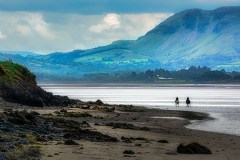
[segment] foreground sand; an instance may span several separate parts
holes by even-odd
[[[67,145],[55,140],[44,143],[39,145],[43,154],[42,159],[62,160],[97,159],[111,160],[120,159],[140,159],[153,160],[157,159],[170,160],[198,160],[202,159],[211,160],[235,160],[240,159],[240,137],[236,136],[200,131],[193,130],[183,127],[191,121],[185,119],[179,120],[180,119],[151,118],[155,116],[162,117],[186,117],[186,115],[179,111],[168,111],[152,109],[142,109],[139,111],[119,111],[117,106],[115,112],[108,112],[96,110],[85,110],[77,108],[67,108],[68,112],[87,112],[94,116],[92,117],[80,117],[74,118],[60,117],[81,122],[81,121],[85,121],[91,125],[91,130],[95,130],[108,135],[115,137],[120,141],[116,142],[91,142],[84,140],[73,140],[81,145],[73,146]],[[176,152],[177,146],[181,143],[187,144],[193,142],[197,142],[211,149],[213,154],[209,155],[194,155],[180,154]],[[107,126],[104,124],[112,122],[130,123],[140,127],[147,127],[151,130],[147,131],[128,129],[118,129],[120,128],[113,129],[113,127]],[[45,116],[50,113],[55,117],[54,112],[61,109],[49,109],[27,108],[27,110],[34,110]],[[128,137],[139,138],[137,137],[145,138],[145,140],[134,140],[129,143],[124,142],[121,140],[121,136]],[[122,153],[126,150],[131,150],[136,153],[127,157]],[[170,143],[159,143],[158,140],[166,140]],[[26,109],[23,105],[19,110]],[[100,125],[93,125],[97,123]]]
[[[200,160],[204,159],[215,160],[222,160],[220,159],[229,160],[236,160],[240,158],[240,137],[215,133],[196,131],[184,128],[184,124],[188,124],[188,120],[160,119],[152,119],[151,116],[160,116],[164,117],[171,116],[178,116],[179,112],[170,111],[150,110],[146,112],[125,113],[114,120],[121,121],[130,122],[138,126],[147,126],[154,131],[144,131],[124,129],[112,129],[111,127],[103,126],[95,126],[92,122],[91,126],[98,131],[121,139],[121,136],[128,137],[142,137],[148,139],[145,141],[135,141],[132,143],[126,143],[122,142],[110,143],[99,142],[77,141],[81,146],[75,146],[67,147],[64,145],[55,145],[55,142],[49,144],[43,147],[43,151],[45,155],[43,159],[59,159],[65,160],[67,156],[70,159],[113,159],[137,159],[156,160],[154,159],[179,160],[183,159],[186,160]],[[210,148],[214,154],[210,155],[195,155],[177,154],[176,150],[177,146],[181,143],[187,144],[193,142],[197,142]],[[131,150],[136,153],[131,157],[124,157],[123,152],[125,150]],[[113,120],[114,114],[109,113],[104,116],[111,116],[110,120]],[[166,140],[170,143],[159,143],[158,140]],[[143,146],[135,146],[136,143],[139,143]],[[132,121],[133,117],[135,117],[136,121]],[[53,157],[49,158],[48,155],[53,155]],[[106,121],[110,121],[107,118]],[[54,155],[56,153],[60,155]]]

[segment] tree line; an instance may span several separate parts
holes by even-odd
[[[126,72],[111,74],[104,73],[92,74],[85,75],[83,79],[92,81],[101,82],[184,82],[236,82],[240,82],[240,73],[236,71],[228,72],[223,69],[221,70],[213,70],[210,68],[205,66],[203,67],[198,66],[200,67],[191,66],[190,68],[186,69],[182,69],[174,71],[170,71],[165,69],[157,68],[153,70],[147,70],[143,72],[138,72],[134,71],[130,72]]]

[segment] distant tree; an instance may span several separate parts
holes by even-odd
[[[225,80],[229,80],[233,78],[231,76],[220,71],[207,71],[209,72],[205,72],[202,76],[203,79],[209,81],[214,81]]]
[[[137,77],[137,73],[135,72],[131,72],[131,76],[130,74],[131,79],[135,80]]]
[[[224,70],[226,69],[219,70],[223,73],[228,73]]]
[[[154,80],[154,72],[150,70],[147,70],[145,73],[147,80]]]
[[[232,78],[236,81],[240,81],[240,75],[236,75]]]
[[[101,73],[85,75],[85,77],[89,80],[97,82],[128,82],[151,82],[156,81],[161,77],[168,78],[172,78],[176,80],[184,80],[190,82],[194,82],[215,81],[240,81],[240,73],[235,71],[231,72],[228,72],[224,70],[217,71],[212,71],[211,68],[204,66],[205,67],[197,66],[199,67],[192,66],[191,67],[187,69],[183,69],[175,71],[169,71],[165,69],[157,68],[153,70],[148,70],[144,72],[138,72],[134,71],[130,72],[118,72],[117,74],[113,74]]]

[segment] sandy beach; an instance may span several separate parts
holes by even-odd
[[[37,111],[42,117],[61,118],[67,120],[71,120],[82,123],[83,122],[90,125],[86,128],[92,131],[96,131],[109,136],[117,138],[117,142],[99,142],[83,139],[71,139],[79,145],[65,145],[64,143],[65,139],[62,137],[42,142],[38,142],[34,145],[40,147],[41,159],[65,160],[66,159],[76,160],[81,159],[155,159],[178,160],[191,160],[193,159],[198,160],[202,159],[217,160],[237,160],[240,156],[240,137],[236,136],[188,129],[183,127],[191,122],[189,121],[195,119],[212,120],[204,114],[199,113],[176,111],[169,111],[154,109],[147,109],[142,107],[103,105],[96,105],[92,104],[90,109],[69,108],[65,108],[64,112],[73,114],[88,113],[91,117],[74,116],[69,116],[60,112],[61,108],[30,108],[27,106],[21,106],[1,100],[1,108],[9,108],[10,105],[16,110]],[[177,146],[182,143],[185,145],[193,142],[196,142],[208,148],[212,151],[212,154],[207,155],[199,154],[185,154],[177,153]],[[110,108],[115,106],[115,111],[111,112],[108,112],[102,108]],[[134,152],[131,154],[123,154],[124,150],[130,150]],[[91,108],[95,106],[95,110]],[[129,126],[126,124],[132,124]]]

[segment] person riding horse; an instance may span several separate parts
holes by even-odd
[[[188,96],[186,100],[187,107],[191,107],[191,102]]]
[[[179,99],[177,96],[175,102],[176,107],[179,107],[179,102],[180,104]]]

